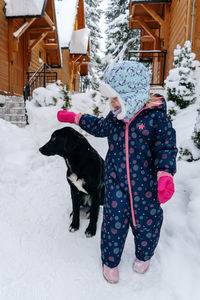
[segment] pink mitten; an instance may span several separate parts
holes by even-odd
[[[76,114],[76,113],[65,110],[60,110],[62,111],[58,111],[57,116],[58,121],[63,122],[72,123],[72,124],[74,123],[78,125],[81,115],[82,114]]]
[[[170,176],[160,176],[158,180],[158,199],[160,203],[164,203],[168,201],[172,196],[174,193],[174,185],[173,178],[171,174],[168,175]]]

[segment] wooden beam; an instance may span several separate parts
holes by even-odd
[[[160,25],[160,26],[164,26],[164,21],[151,7],[147,4],[141,4],[141,5],[143,8],[144,9],[153,17],[153,19],[157,21]]]
[[[82,57],[82,55],[72,55],[72,62],[75,63],[81,59]]]
[[[156,23],[158,22],[151,18],[153,17],[150,16],[142,16],[144,17],[135,16],[131,21],[131,22],[135,22],[134,21],[139,19],[144,21],[145,22],[152,22],[150,23],[154,22]]]
[[[13,33],[14,37],[18,39],[19,39],[24,33],[31,25],[36,19],[37,18],[33,18],[23,24],[18,30]]]
[[[76,73],[75,66],[75,62],[72,62],[71,74],[70,83],[69,89],[72,91],[74,90],[74,85],[75,71]]]
[[[144,42],[152,42],[152,37],[148,35],[144,35],[146,36],[141,36],[141,41]]]
[[[35,28],[30,28],[29,31],[29,33],[34,34],[40,32],[38,33],[49,31],[47,32],[54,33],[56,32],[49,27],[33,27]]]
[[[49,28],[44,30],[43,29],[42,27],[41,30],[34,31],[30,30],[30,31],[28,30],[30,36],[30,40],[37,40],[41,35],[41,33],[45,33],[43,34],[47,33],[48,34],[48,38],[55,38],[56,42],[57,41],[55,33],[55,31],[53,31]]]
[[[142,21],[138,19],[137,21],[144,30],[155,40],[156,40],[157,36],[158,35],[155,35],[147,24]]]
[[[48,32],[44,32],[46,33],[42,33],[40,37],[31,44],[30,49],[31,50],[32,50],[45,38],[48,34]]]
[[[52,29],[56,28],[55,27],[55,24],[54,23],[45,11],[44,16],[45,17],[43,17],[48,24],[49,24]]]
[[[82,55],[72,55],[71,58],[72,67],[71,70],[70,87],[69,86],[70,90],[74,90],[74,81],[76,74],[77,70],[77,66],[79,63],[79,61],[82,57]]]
[[[129,0],[129,15],[131,18],[134,14],[134,11],[133,11],[135,8],[133,4],[132,5],[132,0]]]
[[[50,50],[58,49],[58,44],[51,43],[53,44],[49,43],[51,44],[45,44],[44,47],[45,49]]]
[[[90,62],[90,58],[88,53],[87,55],[72,55],[72,61],[78,63]]]

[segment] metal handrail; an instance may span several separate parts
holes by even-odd
[[[32,94],[32,89],[35,88],[40,87],[38,86],[46,87],[46,84],[50,82],[56,82],[57,80],[57,72],[48,65],[46,63],[42,63],[42,64],[38,69],[36,72],[27,72],[27,75],[28,81],[24,87],[23,89],[24,101],[29,100]],[[50,78],[51,80],[48,79]],[[31,78],[30,76],[31,74]]]

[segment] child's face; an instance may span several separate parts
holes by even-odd
[[[117,110],[121,108],[121,106],[118,100],[118,97],[111,97],[110,99],[110,103],[115,110]]]

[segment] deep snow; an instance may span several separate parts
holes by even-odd
[[[200,292],[199,280],[200,276],[200,203],[199,199],[200,191],[200,161],[190,163],[183,161],[178,161],[178,171],[175,176],[176,192],[172,199],[163,206],[164,212],[164,222],[158,247],[148,272],[144,275],[135,274],[132,270],[132,264],[134,257],[133,237],[129,232],[120,266],[120,282],[116,285],[109,284],[103,279],[100,257],[100,228],[102,217],[102,208],[100,211],[97,234],[92,238],[86,238],[84,232],[88,224],[83,211],[79,231],[71,234],[68,230],[70,222],[71,202],[69,189],[65,177],[66,168],[64,160],[60,157],[46,157],[41,155],[38,150],[49,138],[53,131],[66,125],[58,122],[55,116],[60,106],[37,107],[32,103],[28,103],[27,107],[30,125],[22,129],[0,119],[0,155],[1,159],[0,168],[0,279],[0,300],[63,300],[67,299],[78,300],[82,299],[93,300],[109,299],[114,300],[128,300],[133,299],[140,300],[198,300]],[[177,133],[178,146],[191,136],[197,114],[197,103],[178,113],[174,123]],[[90,142],[104,158],[107,148],[106,139],[99,139],[86,135]],[[88,94],[75,95],[73,109],[78,110],[78,107],[86,107]]]

